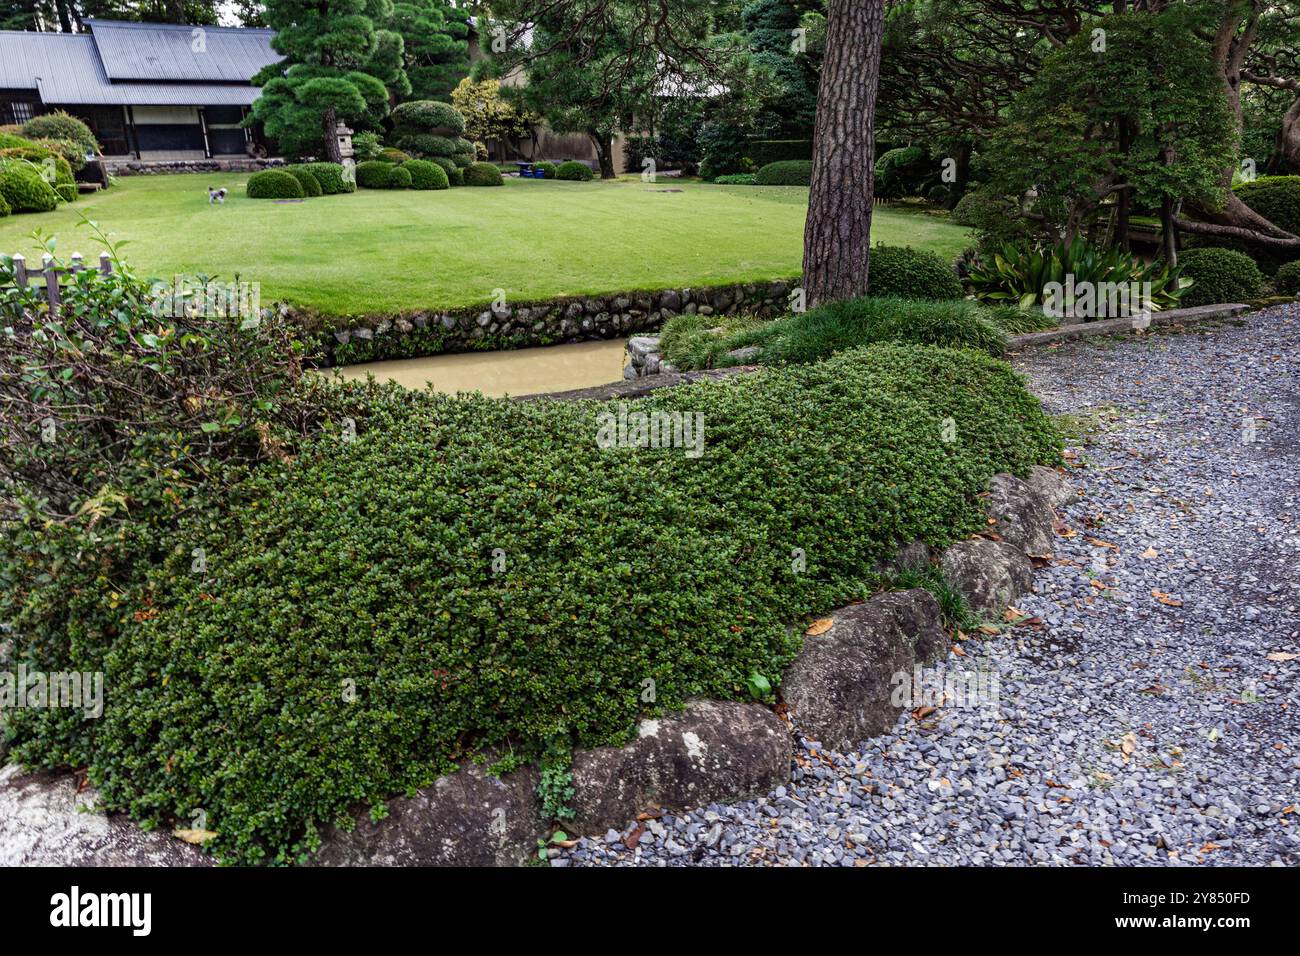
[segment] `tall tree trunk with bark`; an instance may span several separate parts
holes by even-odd
[[[819,85],[814,139],[812,175],[804,242],[803,285],[808,305],[863,295],[868,289],[873,187],[874,145],[873,128],[886,0],[830,0],[823,66]]]
[[[342,163],[342,156],[338,136],[338,123],[335,107],[329,106],[325,112],[322,123],[324,139],[325,157],[329,162]]]
[[[616,178],[613,164],[611,138],[609,135],[589,130],[589,136],[593,143],[597,156],[601,179],[612,179]]]

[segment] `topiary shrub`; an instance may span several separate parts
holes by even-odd
[[[312,174],[318,182],[324,195],[334,195],[354,192],[356,188],[355,178],[343,165],[328,162],[302,163],[302,167]]]
[[[1268,219],[1275,225],[1291,233],[1300,235],[1300,175],[1282,176],[1261,176],[1252,181],[1238,183],[1232,191],[1253,210]]]
[[[1229,249],[1212,247],[1185,250],[1178,258],[1182,277],[1193,279],[1193,285],[1183,293],[1179,303],[1185,306],[1193,306],[1240,302],[1257,297],[1264,288],[1265,279],[1256,263],[1246,254]]]
[[[577,161],[568,161],[559,165],[556,169],[555,178],[559,180],[572,181],[590,181],[594,175],[592,169],[584,163]]]
[[[23,135],[32,139],[45,139],[66,141],[75,144],[82,155],[99,153],[99,144],[90,128],[81,120],[63,111],[57,111],[35,117],[23,124]]]
[[[870,295],[914,299],[944,300],[962,298],[964,293],[960,282],[951,264],[933,252],[906,247],[897,247],[878,244],[871,251],[868,282]]]
[[[79,197],[79,192],[78,187],[74,184],[61,183],[55,186],[55,191],[63,202],[70,203],[75,202]]]
[[[387,188],[394,189],[406,189],[411,187],[413,181],[411,173],[403,166],[391,166],[388,179]]]
[[[443,132],[457,137],[465,131],[465,121],[463,115],[450,104],[431,100],[415,100],[398,105],[392,110],[391,117],[396,129],[417,132]]]
[[[499,169],[492,163],[474,162],[464,170],[464,186],[503,186],[503,178]]]
[[[35,166],[25,160],[13,159],[0,162],[0,192],[14,213],[53,211],[58,205],[60,200],[56,191]]]
[[[404,163],[411,159],[409,155],[401,150],[390,147],[381,150],[378,159],[392,164],[399,165]]]
[[[411,187],[418,190],[440,190],[449,188],[449,181],[448,174],[442,166],[432,161],[420,160],[410,160],[401,166],[409,174],[411,181]]]
[[[929,161],[926,152],[916,145],[888,150],[877,159],[874,169],[875,185],[875,195],[888,199],[925,195],[937,171]]]
[[[357,184],[362,188],[369,189],[380,189],[389,188],[390,175],[394,168],[391,164],[378,159],[358,164],[355,169],[355,176]]]
[[[383,148],[380,138],[376,133],[364,131],[352,135],[352,145],[356,162],[378,159]]]
[[[1279,294],[1290,295],[1300,295],[1300,260],[1281,265],[1276,273],[1275,282],[1276,289]]]
[[[755,174],[726,174],[717,176],[713,179],[713,183],[719,185],[755,185]]]
[[[461,187],[465,185],[464,178],[464,171],[461,167],[457,166],[453,163],[451,169],[447,170],[449,183],[453,187]]]
[[[535,165],[535,169],[543,174],[543,179],[556,179],[557,169],[557,164],[549,162],[542,162]]]
[[[1024,219],[1019,205],[1014,199],[984,190],[972,190],[963,195],[952,210],[950,217],[953,222],[974,229],[978,234],[978,240],[981,245],[995,245],[1023,240],[1031,233],[1030,224]]]
[[[53,185],[76,183],[73,168],[69,161],[59,153],[44,146],[37,145],[28,147],[8,148],[0,150],[0,159],[19,159],[28,161],[38,167],[42,176]]]
[[[3,194],[0,194],[0,218],[8,216],[12,213],[12,209]]]
[[[690,696],[743,700],[751,674],[775,681],[802,647],[797,622],[872,591],[874,565],[914,538],[939,547],[987,529],[978,497],[992,474],[1059,462],[1060,437],[1036,400],[1006,363],[967,351],[882,344],[811,365],[687,389],[668,389],[628,403],[628,413],[662,413],[703,426],[699,457],[682,466],[688,448],[608,448],[620,409],[593,402],[524,403],[434,395],[363,383],[339,388],[356,407],[357,440],[342,441],[335,423],[318,442],[265,464],[228,499],[218,521],[207,511],[172,535],[147,581],[116,598],[111,631],[99,640],[64,641],[69,660],[56,670],[111,671],[113,691],[99,720],[63,720],[31,708],[16,715],[13,758],[39,764],[75,761],[90,770],[106,806],[158,824],[205,808],[219,858],[228,863],[292,862],[307,857],[320,829],[357,804],[429,785],[459,760],[507,747],[517,761],[539,758],[557,735],[583,747],[627,742],[644,716],[681,707]],[[834,540],[802,574],[789,574],[790,541]],[[46,605],[10,587],[0,598],[34,618]],[[0,548],[27,577],[25,539]],[[653,675],[660,696],[648,706],[639,695],[646,675]],[[494,574],[490,556],[497,547],[511,557],[507,572]],[[191,572],[195,548],[206,552],[206,574]],[[945,441],[945,421],[960,422],[960,441]],[[90,579],[82,601],[107,605]],[[48,594],[72,602],[78,593],[65,586]],[[539,489],[564,488],[539,507]]]
[[[272,169],[254,173],[248,180],[246,190],[247,198],[260,199],[301,199],[305,197],[303,188],[298,179],[288,172],[278,169]]]
[[[303,189],[304,196],[309,198],[323,195],[323,190],[318,178],[304,165],[299,164],[284,167],[284,171],[296,178]]]
[[[770,163],[759,169],[754,178],[754,184],[762,186],[767,185],[810,186],[812,171],[812,162],[804,160],[790,160]]]

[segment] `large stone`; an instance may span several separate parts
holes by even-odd
[[[523,862],[545,830],[536,793],[539,775],[532,765],[499,777],[491,775],[483,765],[465,763],[458,772],[439,779],[412,797],[399,797],[387,802],[388,817],[373,823],[367,810],[357,811],[355,828],[348,833],[331,826],[322,831],[322,847],[311,861],[318,865],[361,866],[515,866]]]
[[[1032,489],[1025,482],[1010,474],[1000,473],[990,479],[985,505],[988,516],[993,519],[992,529],[1006,542],[1033,556],[1051,556],[1053,544],[1054,509],[1048,500]]]
[[[998,618],[1006,607],[1032,587],[1033,571],[1031,563],[1022,550],[1006,542],[980,538],[959,542],[947,549],[942,556],[940,566],[946,578],[964,597],[975,613],[986,619]]]
[[[683,712],[641,722],[636,741],[624,747],[603,747],[575,752],[573,762],[574,796],[569,804],[578,815],[568,826],[578,833],[602,833],[611,828],[621,828],[650,805],[675,809],[694,808],[714,802],[738,801],[760,795],[788,781],[792,751],[790,737],[782,720],[764,706],[699,699],[690,703]]]
[[[634,359],[644,359],[648,354],[658,352],[660,336],[634,336],[628,339],[626,349]]]
[[[183,842],[162,830],[145,832],[123,815],[109,815],[89,809],[99,800],[96,790],[90,787],[78,792],[76,778],[70,774],[26,773],[15,764],[0,769],[0,866],[209,866],[213,860],[197,847]]]
[[[795,715],[800,732],[830,748],[854,748],[863,740],[890,730],[900,710],[890,700],[901,678],[910,686],[914,664],[946,656],[948,645],[937,603],[929,592],[920,588],[879,595],[866,602],[839,609],[832,614],[833,626],[822,634],[806,636],[803,649],[785,673],[781,686],[783,699]]]
[[[1034,465],[1025,483],[1031,489],[1045,499],[1052,508],[1060,508],[1077,500],[1078,496],[1062,474],[1053,469]]]

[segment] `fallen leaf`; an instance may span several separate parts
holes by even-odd
[[[804,635],[811,636],[816,636],[822,634],[831,629],[834,623],[833,618],[824,618],[814,621],[807,629]]]
[[[1267,660],[1274,662],[1283,662],[1300,659],[1300,654],[1283,652],[1275,652],[1267,655]]]
[[[1116,550],[1119,551],[1119,545],[1093,537],[1086,537],[1087,541],[1095,546]]]
[[[1139,557],[1145,559],[1152,559],[1159,556],[1159,552],[1152,547],[1148,547],[1146,550],[1140,553]]]
[[[199,845],[216,838],[219,835],[215,832],[203,829],[176,829],[172,832],[174,836],[190,844]]]
[[[958,645],[952,645],[951,651],[958,656],[966,656],[966,652]]]
[[[984,624],[986,625],[980,625],[978,629],[981,633],[988,635],[997,635],[1001,633],[999,629],[996,626]]]
[[[916,720],[920,720],[935,712],[937,708],[930,706],[924,706],[911,712],[911,716]]]
[[[1120,749],[1126,758],[1136,751],[1137,741],[1136,735],[1131,732],[1122,737],[1120,743]]]
[[[623,842],[626,848],[630,850],[635,848],[646,831],[645,823],[638,823],[637,827],[629,834],[623,838]]]
[[[1171,597],[1168,593],[1162,592],[1156,589],[1152,589],[1151,595],[1156,598],[1159,603],[1169,606],[1176,607],[1182,607],[1182,602]]]

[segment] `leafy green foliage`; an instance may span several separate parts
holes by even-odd
[[[725,174],[714,177],[713,182],[718,185],[755,185],[755,178],[754,174]]]
[[[469,13],[447,0],[398,0],[393,5],[393,13],[386,25],[402,37],[405,71],[409,78],[412,96],[417,99],[441,99],[446,97],[468,70]]]
[[[464,116],[451,104],[430,100],[413,100],[395,107],[392,114],[392,119],[399,133],[435,133],[451,137],[459,136],[466,131],[466,122]]]
[[[411,176],[411,187],[420,190],[440,190],[449,188],[449,181],[447,173],[443,167],[435,162],[424,160],[411,160],[403,164],[402,168]]]
[[[811,182],[812,168],[812,161],[798,160],[789,160],[771,163],[759,169],[754,178],[755,185],[809,186]]]
[[[502,186],[504,182],[499,168],[492,163],[482,162],[474,162],[463,170],[464,186]]]
[[[59,198],[52,185],[43,177],[39,168],[30,162],[22,159],[0,160],[0,194],[14,213],[53,211],[58,206]]]
[[[1238,197],[1255,211],[1283,230],[1300,235],[1300,175],[1284,176],[1261,176],[1251,181],[1238,183],[1232,190]]]
[[[1030,224],[1023,217],[1019,204],[1013,199],[985,189],[968,191],[957,203],[951,213],[951,221],[975,230],[980,247],[995,246],[1028,239],[1032,231]]]
[[[381,150],[378,159],[391,164],[403,164],[411,158],[408,154],[398,149],[389,147]]]
[[[400,168],[382,160],[376,160],[357,164],[355,171],[356,183],[363,189],[381,189],[398,188],[393,181],[393,173]]]
[[[452,103],[464,117],[463,135],[474,141],[494,140],[510,142],[530,138],[538,121],[537,116],[513,103],[502,95],[499,80],[486,79],[475,82],[466,76],[451,94]]]
[[[952,265],[934,252],[907,247],[889,246],[878,243],[871,251],[869,286],[871,295],[910,299],[931,299],[938,300],[963,298],[963,289]]]
[[[1300,260],[1282,264],[1276,273],[1275,284],[1277,292],[1281,294],[1295,294],[1300,295]]]
[[[12,213],[12,209],[1,191],[0,193],[0,218],[6,217]]]
[[[324,195],[334,195],[354,192],[356,188],[355,180],[341,164],[325,162],[302,164],[302,168],[311,173],[317,180]]]
[[[1193,279],[1195,284],[1182,296],[1182,305],[1191,306],[1239,302],[1252,299],[1261,293],[1265,284],[1264,277],[1254,260],[1243,253],[1230,249],[1211,247],[1190,249],[1182,253],[1179,260],[1183,274]]]
[[[548,743],[540,761],[540,771],[538,789],[542,817],[550,821],[572,819],[577,815],[568,804],[575,794],[572,772],[572,746],[567,736],[557,734]]]
[[[284,167],[284,171],[298,180],[304,196],[309,198],[321,196],[323,192],[320,182],[314,173],[304,165],[291,165]]]
[[[584,163],[577,161],[567,161],[556,167],[555,178],[560,180],[573,181],[590,181],[593,177],[593,171]]]
[[[74,144],[82,156],[88,153],[98,155],[100,151],[98,142],[89,127],[81,120],[63,111],[55,111],[34,117],[23,124],[23,135],[36,140],[46,139],[70,142]]]
[[[878,158],[875,165],[875,194],[883,198],[891,199],[924,195],[927,188],[937,182],[939,177],[939,164],[931,161],[925,151],[917,145],[888,150]]]
[[[391,166],[387,183],[387,188],[394,189],[406,189],[411,187],[412,183],[412,174],[403,166]]]
[[[542,162],[535,165],[535,169],[543,174],[543,178],[548,179],[556,179],[558,168],[557,164],[549,162]]]
[[[305,192],[299,180],[291,172],[275,169],[268,169],[249,176],[246,186],[246,193],[249,198],[260,199],[301,199],[305,197]]]

